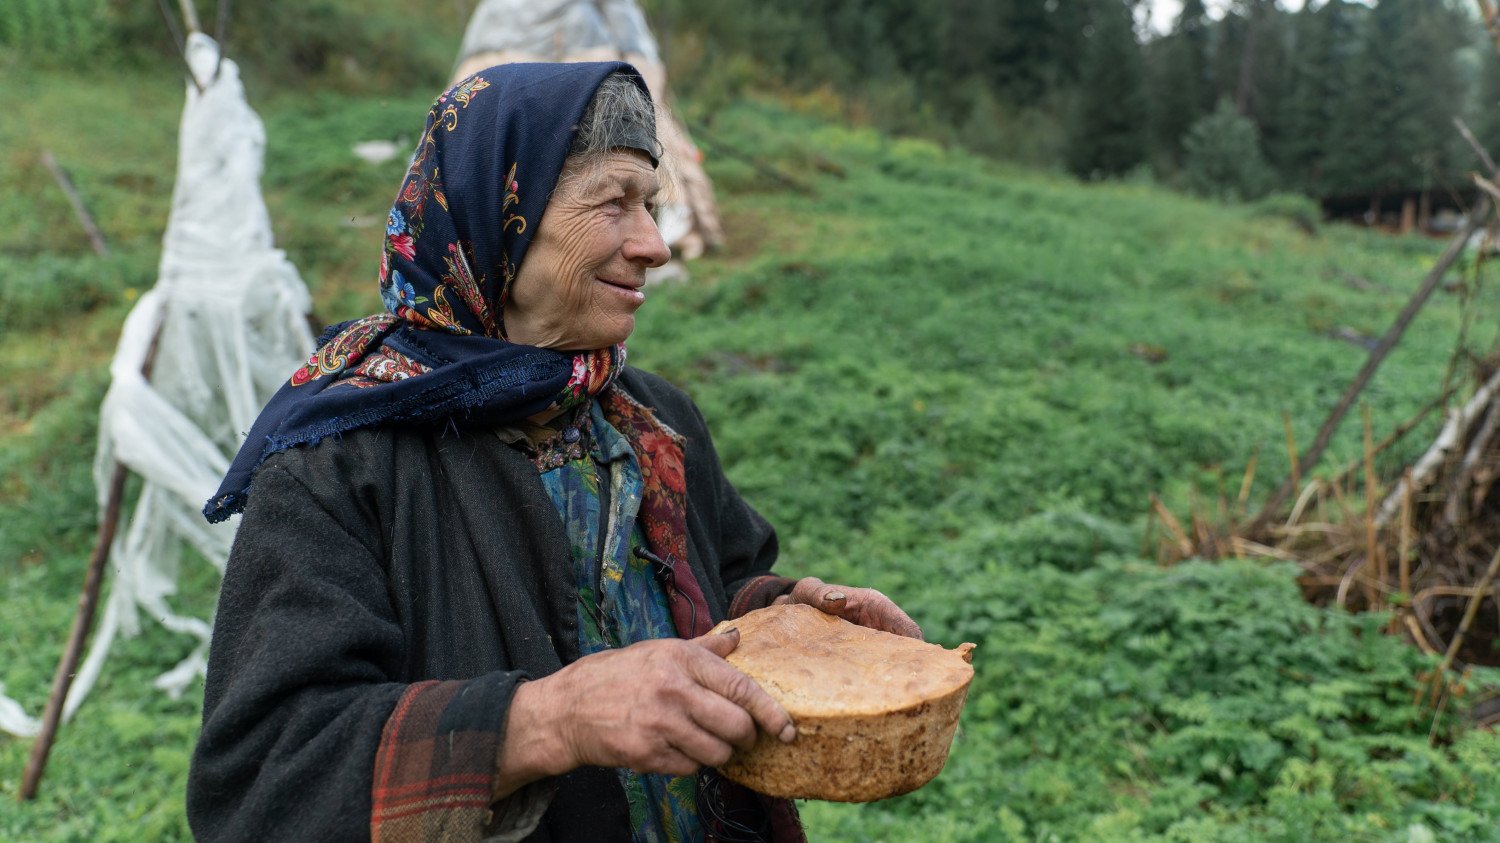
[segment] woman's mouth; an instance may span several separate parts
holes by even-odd
[[[624,297],[637,303],[643,302],[645,298],[644,292],[639,288],[643,285],[639,282],[624,282],[595,277],[597,282],[611,288]]]

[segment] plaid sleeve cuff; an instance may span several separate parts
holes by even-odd
[[[518,672],[499,672],[464,681],[427,681],[410,685],[386,722],[377,752],[372,787],[371,839],[376,843],[415,843],[428,840],[476,841],[502,830],[494,826],[501,817],[500,807],[512,808],[509,798],[496,806],[491,799],[493,779],[511,698],[524,675]],[[528,820],[538,821],[550,798],[550,790],[539,811],[522,811]]]
[[[772,575],[763,575],[749,580],[736,592],[730,604],[727,617],[731,619],[740,617],[747,613],[770,605],[775,598],[791,591],[798,580]]]

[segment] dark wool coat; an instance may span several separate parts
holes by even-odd
[[[195,835],[204,840],[363,840],[371,834],[372,778],[388,718],[412,682],[449,679],[459,702],[442,710],[442,733],[474,735],[475,756],[464,761],[452,746],[422,749],[487,777],[502,741],[509,702],[519,680],[548,675],[577,658],[576,595],[568,538],[530,460],[488,430],[367,429],[274,456],[259,469],[224,578],[210,654],[202,729],[188,784],[188,814]],[[724,475],[703,419],[686,395],[659,378],[631,368],[617,384],[685,439],[688,557],[715,621],[766,603],[790,584],[767,576],[778,550],[774,531],[737,493]],[[584,767],[558,779],[556,795],[531,840],[566,841],[629,839],[628,810],[614,770]]]

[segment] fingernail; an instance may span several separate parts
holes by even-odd
[[[728,635],[737,633],[738,631],[737,627],[732,627],[727,629],[720,633],[722,635]]]
[[[834,601],[847,599],[846,598],[845,594],[841,592],[836,591],[828,594],[823,598],[826,601]]]
[[[785,743],[790,743],[796,738],[796,729],[793,724],[788,723],[779,734],[779,739]]]

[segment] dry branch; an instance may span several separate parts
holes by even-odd
[[[50,151],[43,151],[40,158],[42,163],[49,171],[67,198],[77,219],[87,235],[95,252],[100,256],[109,257],[110,251],[102,233],[96,224],[81,196],[65,169],[61,166]]]
[[[1377,520],[1380,525],[1386,524],[1399,508],[1402,495],[1425,489],[1435,478],[1438,471],[1444,464],[1449,453],[1459,445],[1465,431],[1471,429],[1473,423],[1490,404],[1500,387],[1500,370],[1497,370],[1462,408],[1451,412],[1448,420],[1428,450],[1413,466],[1407,475],[1387,497],[1382,505]]]
[[[1165,528],[1176,539],[1177,547],[1183,559],[1193,555],[1194,551],[1192,543],[1178,520],[1156,495],[1152,493],[1151,498],[1153,510]]]
[[[1484,165],[1487,172],[1494,176],[1497,172],[1497,166],[1489,154],[1479,142],[1465,122],[1460,118],[1454,116],[1453,121],[1458,131]]]
[[[1444,519],[1449,525],[1457,527],[1462,520],[1466,520],[1469,514],[1469,489],[1480,459],[1490,447],[1500,421],[1500,413],[1492,405],[1485,415],[1484,420],[1477,433],[1470,438],[1470,442],[1446,497],[1444,512]]]

